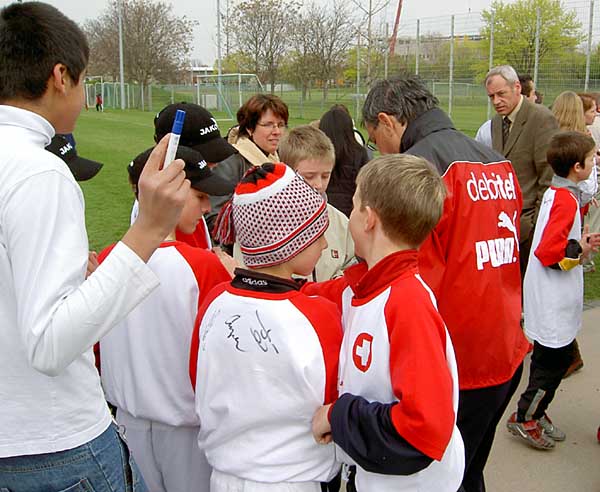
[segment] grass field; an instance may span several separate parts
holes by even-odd
[[[119,239],[128,228],[133,195],[128,184],[126,167],[133,157],[153,144],[153,121],[154,113],[137,111],[107,111],[100,113],[90,110],[82,113],[74,133],[77,141],[77,150],[80,155],[103,163],[104,167],[98,175],[90,181],[81,183],[86,202],[86,219],[90,245],[91,249],[98,251]],[[457,128],[472,136],[485,118],[486,106],[480,107],[458,106],[454,108],[453,115]],[[586,300],[600,299],[600,272],[585,275],[586,290],[585,294]],[[305,108],[305,119],[290,119],[290,127],[309,122],[319,117],[319,108]],[[233,122],[224,121],[219,123],[223,134]],[[289,113],[294,114],[293,105]]]

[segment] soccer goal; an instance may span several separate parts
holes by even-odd
[[[210,75],[195,75],[194,79],[196,91],[197,103],[210,110],[218,120],[229,121],[234,120],[238,109],[250,96],[264,91],[263,85],[255,74],[250,74],[234,73],[236,74]]]
[[[102,112],[104,107],[105,94],[103,76],[86,76],[85,81],[85,92],[86,108],[94,108],[96,104],[96,95],[100,95],[102,99],[103,103]]]

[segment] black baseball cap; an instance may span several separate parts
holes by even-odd
[[[60,135],[55,135],[51,142],[46,148],[46,150],[56,155],[65,161],[73,175],[77,181],[85,181],[90,179],[96,175],[104,164],[78,156],[74,146],[65,138]]]
[[[231,183],[218,175],[214,174],[201,154],[197,151],[191,148],[179,145],[175,158],[184,160],[186,178],[190,180],[192,187],[209,195],[218,196],[223,196],[233,193],[235,187],[235,183]],[[132,184],[137,186],[142,171],[154,147],[151,147],[140,154],[129,164],[128,171]]]
[[[237,153],[236,149],[221,136],[217,122],[211,113],[201,106],[193,103],[182,102],[168,105],[159,112],[154,119],[155,137],[156,142],[160,141],[166,134],[170,133],[177,110],[184,110],[186,114],[179,144],[198,150],[210,163],[217,163],[222,161],[233,154]]]

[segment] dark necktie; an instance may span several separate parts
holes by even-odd
[[[503,142],[503,146],[505,146],[508,140],[510,131],[511,122],[508,116],[504,116],[502,122],[502,130]]]

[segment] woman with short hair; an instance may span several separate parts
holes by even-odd
[[[271,94],[256,94],[246,101],[239,109],[237,113],[237,119],[238,125],[230,130],[227,136],[227,140],[238,152],[217,165],[213,172],[228,181],[235,187],[241,180],[248,169],[269,162],[279,162],[279,157],[277,151],[280,140],[286,130],[289,116],[288,107],[279,97]],[[222,207],[232,197],[229,195],[221,197],[211,197],[211,204],[212,210],[205,218],[215,240],[222,243],[224,236],[213,229],[218,215]],[[231,246],[225,241],[226,251],[232,253]]]

